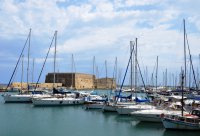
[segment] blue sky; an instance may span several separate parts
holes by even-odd
[[[47,51],[55,30],[58,30],[57,49],[57,71],[62,72],[71,72],[71,56],[73,53],[76,67],[76,72],[85,73],[92,73],[92,64],[93,56],[96,56],[96,64],[99,70],[99,77],[105,77],[105,60],[107,60],[108,70],[108,75],[112,77],[114,66],[115,57],[118,57],[118,68],[124,73],[128,61],[129,53],[129,43],[138,37],[138,59],[143,72],[147,66],[150,75],[153,70],[157,56],[159,56],[159,76],[162,80],[162,74],[166,67],[170,73],[178,73],[183,63],[183,17],[186,21],[186,27],[195,69],[199,68],[199,62],[198,58],[200,51],[199,45],[200,41],[200,17],[199,12],[200,2],[195,0],[105,0],[17,0],[0,0],[0,49],[0,69],[1,83],[8,83],[10,77],[31,27],[32,30],[31,41],[31,52],[30,57],[35,59],[34,81],[36,81]],[[47,61],[41,80],[43,82],[46,74],[53,71],[53,49]],[[15,77],[14,81],[20,81],[21,65],[19,65],[18,71]],[[24,68],[27,64],[27,51],[25,51]]]

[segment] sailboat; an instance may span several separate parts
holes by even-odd
[[[183,98],[182,101],[182,108],[181,115],[173,115],[175,114],[168,115],[162,114],[162,122],[165,128],[168,129],[186,130],[200,130],[200,109],[196,109],[192,110],[193,111],[189,114],[183,114]],[[182,74],[182,91],[183,89],[183,78],[184,80],[183,72]]]
[[[195,109],[189,114],[184,115],[183,112],[183,97],[184,81],[184,77],[185,79],[185,83],[186,85],[186,80],[185,76],[186,76],[186,57],[185,40],[186,36],[185,31],[185,20],[183,20],[184,26],[184,50],[185,66],[185,75],[181,70],[181,75],[182,83],[181,81],[182,91],[182,103],[181,101],[182,106],[181,115],[179,116],[173,116],[175,115],[167,116],[163,116],[162,121],[163,124],[166,129],[170,129],[183,130],[200,130],[200,109]]]
[[[23,48],[19,57],[16,65],[14,69],[13,73],[7,86],[6,90],[7,92],[8,87],[9,87],[13,77],[15,73],[20,60],[21,60],[21,59],[23,55],[24,50],[27,45],[27,42],[29,42],[28,51],[28,60],[27,75],[27,90],[25,91],[26,93],[22,93],[22,89],[21,92],[18,94],[5,94],[3,95],[4,99],[4,102],[7,103],[15,102],[19,103],[20,101],[20,103],[25,102],[33,102],[31,101],[32,95],[27,93],[30,93],[29,92],[28,77],[29,79],[28,74],[29,76],[29,59],[30,45],[31,29],[30,30],[30,31],[28,35],[27,39]]]
[[[125,115],[129,114],[134,111],[142,110],[147,109],[155,109],[155,106],[149,105],[151,104],[147,104],[144,102],[149,102],[149,99],[143,99],[143,100],[138,98],[137,93],[135,93],[135,102],[130,103],[132,104],[117,107],[116,110],[119,113],[117,114],[121,114]],[[134,52],[135,58],[135,89],[133,90],[137,91],[138,87],[137,89],[137,66],[139,69],[139,66],[137,58],[137,39],[136,37],[135,46],[135,51],[133,47],[132,52]],[[140,69],[139,70],[140,72]],[[131,88],[132,90],[132,87]],[[132,99],[133,101],[133,98]],[[141,103],[138,103],[139,102]]]
[[[173,102],[168,105],[164,107],[163,106],[154,108],[155,109],[150,109],[138,110],[130,113],[131,116],[138,121],[153,122],[162,122],[162,118],[163,116],[176,115],[181,115],[180,109],[175,107],[178,107],[178,103],[174,102]],[[184,114],[188,114],[188,112],[184,112]]]
[[[76,71],[75,66],[74,56],[72,53],[71,61],[72,65],[71,63],[71,85],[69,89],[69,90],[73,91],[76,90],[75,81],[75,77],[76,73],[75,75]]]
[[[96,93],[97,94],[93,94],[91,92],[88,96],[84,106],[86,110],[87,109],[102,109],[107,102],[108,104],[108,98],[109,100],[108,96],[101,96]],[[108,87],[107,84],[107,61],[105,61],[106,77],[106,88]],[[95,67],[95,55],[93,58],[93,75],[95,75],[94,69]],[[113,87],[113,85],[111,85],[111,90]],[[116,64],[114,68],[115,70],[116,68]],[[94,89],[93,90],[92,92],[95,92]],[[92,87],[94,88],[96,87]]]
[[[103,106],[102,110],[104,111],[113,112],[117,112],[118,107],[119,108],[122,108],[128,105],[133,105],[132,101],[131,103],[127,102],[120,102],[120,100],[122,96],[121,97],[122,87],[123,87],[126,76],[130,63],[132,63],[131,60],[132,62],[132,57],[134,49],[135,48],[131,48],[130,51],[130,56],[128,61],[128,65],[127,65],[124,77],[122,83],[120,87],[119,93],[115,98],[114,102],[113,103],[109,102],[108,102]],[[132,42],[131,43],[132,45]]]
[[[53,89],[53,93],[52,97],[44,98],[39,97],[39,98],[37,97],[32,99],[32,102],[34,106],[55,106],[60,105],[58,106],[65,105],[75,105],[82,104],[84,103],[84,99],[83,98],[79,98],[80,93],[74,93],[73,97],[70,95],[66,95],[68,94],[63,95],[63,92],[61,95],[60,91],[55,88],[55,70],[56,54],[56,47],[57,35],[57,31],[55,31],[52,41],[55,40],[55,44],[54,57],[54,76]],[[50,51],[48,51],[45,61],[45,63],[48,56],[49,52]],[[49,50],[50,50],[52,44],[51,43]]]

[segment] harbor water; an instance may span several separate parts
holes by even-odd
[[[31,103],[27,104],[17,103],[8,103],[4,104],[3,97],[0,97],[0,136],[178,136],[176,135],[185,136],[200,136],[200,131],[171,131],[163,129],[162,123],[149,123],[134,121],[134,119],[129,116],[123,116],[116,113],[107,113],[100,110],[85,110],[82,105],[77,106],[49,107],[34,107]]]

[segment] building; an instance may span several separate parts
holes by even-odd
[[[38,83],[37,86],[37,88],[41,88],[52,89],[53,87],[53,86],[57,88],[58,87],[62,87],[62,83],[54,83],[56,84],[50,83]],[[23,82],[22,83],[20,82],[14,82],[12,83],[11,83],[10,87],[12,88],[21,89],[22,88],[24,90],[28,89],[27,88],[27,83]],[[29,83],[29,87],[32,88],[34,88],[36,85],[36,83]]]
[[[55,73],[55,82],[58,83],[56,82],[62,83],[64,87],[79,89],[90,89],[94,88],[94,82],[95,76],[90,74],[74,73]],[[48,83],[52,83],[54,79],[54,73],[48,73],[46,76],[45,82]]]
[[[110,78],[106,78],[96,79],[95,75],[90,74],[76,73],[55,73],[55,82],[58,83],[62,83],[63,87],[79,89],[110,89],[111,87],[116,88],[116,83],[114,79]],[[54,73],[48,73],[46,76],[45,83],[53,83],[54,77]]]
[[[98,78],[100,79],[96,79],[95,82],[95,88],[98,89],[111,89],[116,88],[116,83],[115,79],[111,78]]]

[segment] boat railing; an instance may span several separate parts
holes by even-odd
[[[185,116],[175,115],[163,115],[162,113],[161,117],[168,119],[174,120],[177,121],[186,122],[194,124],[200,124],[200,118],[197,117],[197,116],[186,114]]]

